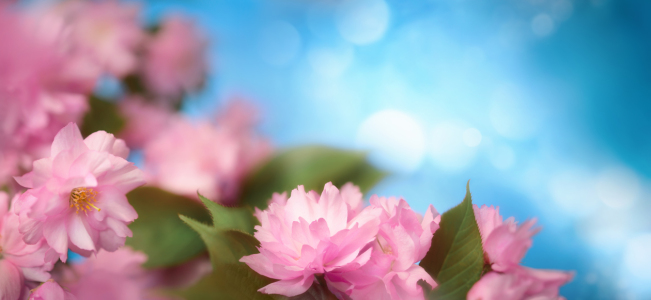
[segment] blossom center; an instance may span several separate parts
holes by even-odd
[[[97,192],[91,188],[81,187],[72,189],[70,196],[69,201],[70,208],[76,208],[76,213],[79,213],[80,209],[85,215],[93,208],[99,212],[101,209],[92,204],[97,202],[96,198]]]

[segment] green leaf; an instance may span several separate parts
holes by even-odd
[[[432,246],[420,264],[438,283],[438,287],[429,294],[428,299],[465,299],[469,290],[481,277],[484,265],[484,256],[480,234],[473,210],[471,196],[468,182],[466,195],[462,203],[451,209],[442,215],[440,227],[435,233],[432,239]]]
[[[125,126],[125,119],[119,114],[119,109],[116,103],[101,99],[96,96],[89,96],[89,110],[86,114],[83,119],[82,125],[80,129],[83,136],[87,136],[97,131],[103,130],[109,133],[117,134]]]
[[[275,156],[248,177],[243,184],[241,202],[264,209],[273,193],[289,192],[299,185],[304,185],[306,190],[316,190],[320,191],[327,182],[332,181],[334,185],[340,186],[348,182],[358,185],[364,193],[386,176],[386,173],[379,170],[369,164],[366,159],[366,153],[362,152],[341,150],[322,146],[306,146],[283,151]]]
[[[259,293],[257,290],[273,282],[273,280],[260,275],[239,261],[243,256],[258,253],[259,242],[247,232],[253,232],[253,227],[256,222],[252,212],[249,208],[239,207],[226,207],[209,200],[200,195],[202,201],[212,216],[214,225],[206,224],[182,215],[179,218],[199,234],[207,246],[214,272],[193,286],[182,290],[167,291],[167,293],[182,297],[188,300],[199,299],[280,299],[284,297]]]
[[[179,214],[183,214],[201,222],[211,222],[210,215],[201,204],[194,200],[180,196],[152,187],[141,187],[134,190],[127,195],[130,203],[137,211],[139,216],[129,227],[133,232],[133,238],[127,238],[126,244],[137,250],[141,251],[148,255],[148,259],[144,266],[150,268],[173,266],[184,262],[205,251],[205,245],[197,233],[182,222],[179,218]]]
[[[249,207],[228,207],[212,201],[199,194],[201,200],[211,214],[213,222],[213,226],[218,229],[230,229],[239,230],[250,234],[254,234],[254,226],[259,224],[257,220],[253,215],[254,211]]]

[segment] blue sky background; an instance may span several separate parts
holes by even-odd
[[[181,12],[196,20],[211,41],[211,75],[204,93],[192,96],[183,111],[197,118],[208,117],[232,96],[243,95],[260,106],[263,118],[259,129],[279,148],[311,143],[370,150],[373,163],[393,173],[372,191],[376,194],[404,196],[417,211],[423,211],[431,202],[441,213],[462,200],[466,181],[470,179],[475,204],[497,204],[505,217],[514,216],[519,222],[535,216],[542,227],[523,263],[532,267],[576,270],[576,279],[561,290],[568,299],[647,299],[651,298],[651,134],[651,2],[642,0],[349,0],[345,1],[269,0],[200,0],[170,1],[152,0],[143,5],[147,22],[152,22],[169,13]]]

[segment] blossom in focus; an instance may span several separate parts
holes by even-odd
[[[56,135],[52,144],[50,156],[34,162],[32,171],[16,179],[17,183],[29,189],[17,199],[16,211],[20,216],[20,231],[25,234],[24,239],[28,244],[35,244],[44,237],[50,247],[59,254],[61,260],[66,261],[68,249],[86,256],[103,249],[114,251],[124,244],[126,237],[132,234],[127,225],[137,218],[137,214],[124,195],[130,191],[145,183],[143,173],[132,163],[126,161],[129,150],[123,141],[103,131],[98,131],[83,139],[76,124],[70,123]]]
[[[208,198],[222,203],[229,204],[235,199],[239,191],[240,183],[248,172],[258,163],[269,155],[271,150],[268,142],[256,134],[252,127],[240,127],[230,123],[218,120],[217,125],[202,120],[194,124],[185,119],[178,119],[152,140],[144,147],[144,167],[149,183],[175,193],[195,198],[197,191]]]
[[[50,142],[59,129],[69,122],[78,122],[88,108],[85,93],[96,79],[95,74],[84,72],[71,77],[66,71],[72,68],[72,58],[59,50],[60,44],[54,39],[49,38],[41,32],[31,16],[21,15],[10,7],[0,4],[0,44],[4,45],[0,48],[0,156],[3,162],[0,172],[0,185],[8,182],[10,176],[16,175],[22,170],[29,168],[33,160],[46,156]]]
[[[541,270],[528,268],[521,266],[520,262],[532,244],[532,238],[539,230],[533,229],[536,219],[529,220],[518,226],[513,217],[504,221],[499,212],[499,208],[473,205],[475,215],[478,225],[487,262],[491,267],[492,271],[482,277],[473,287],[468,294],[468,300],[514,299],[561,299],[558,294],[559,287],[572,280],[573,273],[553,270]]]
[[[68,291],[64,290],[59,284],[52,280],[48,280],[37,288],[33,290],[29,296],[29,300],[76,300],[77,298]]]
[[[119,105],[120,111],[126,120],[125,126],[121,131],[119,135],[127,144],[130,148],[142,148],[151,140],[156,138],[159,133],[164,131],[172,122],[178,118],[169,108],[149,103],[138,97],[130,97],[123,100]]]
[[[137,51],[144,41],[145,34],[138,20],[139,6],[134,4],[117,1],[71,1],[54,8],[60,15],[70,33],[69,42],[69,47],[73,48],[76,54],[82,56],[90,58],[103,71],[120,78],[134,71],[138,62]]]
[[[95,256],[90,257],[80,264],[74,264],[64,270],[56,276],[57,281],[62,287],[70,292],[79,299],[110,300],[120,299],[125,300],[140,300],[145,298],[150,281],[146,272],[141,266],[148,259],[144,253],[134,251],[128,247],[123,247],[114,252],[101,251]]]
[[[328,182],[320,196],[314,192],[306,192],[302,185],[293,190],[290,197],[283,203],[273,201],[266,210],[256,213],[261,225],[256,227],[255,237],[261,242],[260,253],[244,257],[240,260],[262,275],[279,280],[260,289],[262,293],[295,296],[303,293],[308,290],[315,280],[315,275],[324,274],[326,282],[338,278],[332,276],[338,273],[352,271],[358,269],[369,261],[373,249],[369,244],[375,240],[379,227],[381,210],[370,206],[348,221],[348,206],[339,190]]]
[[[44,241],[40,241],[33,245],[26,244],[23,240],[23,236],[18,229],[18,216],[9,210],[8,194],[0,191],[0,299],[18,299],[21,293],[25,294],[25,281],[44,281],[50,278],[49,272],[52,268],[58,257],[54,252],[48,253],[49,248]]]
[[[382,212],[380,216],[381,223],[377,237],[372,245],[372,252],[370,260],[363,266],[357,270],[341,273],[338,279],[331,284],[333,288],[340,291],[353,299],[424,299],[423,289],[417,284],[419,280],[423,280],[433,287],[438,285],[424,269],[417,264],[429,251],[434,232],[439,228],[440,216],[431,204],[424,217],[413,211],[404,199],[388,198],[372,196],[370,200],[371,207],[379,208]]]
[[[177,16],[172,16],[162,21],[160,30],[148,43],[144,59],[143,74],[146,83],[150,90],[159,96],[178,97],[184,92],[192,91],[198,88],[202,83],[207,70],[206,51],[207,42],[198,32],[197,28],[189,21]]]

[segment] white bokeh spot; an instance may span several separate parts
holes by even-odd
[[[466,145],[470,147],[476,147],[481,143],[482,137],[481,133],[478,129],[474,128],[469,128],[464,131],[463,136],[463,140]]]
[[[597,195],[602,202],[609,207],[613,208],[622,209],[630,208],[640,196],[641,192],[640,180],[636,174],[628,168],[622,167],[614,167],[605,170],[599,174],[597,178],[596,191]]]
[[[411,116],[403,112],[396,110],[383,110],[372,115],[365,120],[359,128],[357,136],[357,143],[359,147],[366,150],[370,150],[370,160],[380,167],[393,171],[405,173],[411,172],[415,170],[420,166],[425,153],[425,135],[422,126]]]
[[[429,151],[435,165],[446,171],[457,171],[465,169],[473,162],[476,155],[476,148],[467,145],[465,131],[469,127],[457,122],[445,122],[436,125],[432,130],[429,136]],[[470,142],[476,142],[475,140]]]
[[[554,20],[547,14],[542,13],[537,15],[532,19],[531,23],[531,27],[534,34],[541,37],[548,36],[553,32],[554,28]]]
[[[380,40],[385,33],[388,27],[390,15],[390,10],[386,3],[382,0],[345,0],[339,4],[336,17],[336,24],[340,34],[346,40],[355,44],[362,45],[371,43]]]
[[[651,263],[651,255],[649,255],[649,249],[651,249],[651,233],[645,233],[632,239],[627,243],[624,255],[624,264],[628,271],[639,279],[647,281],[651,281]]]

